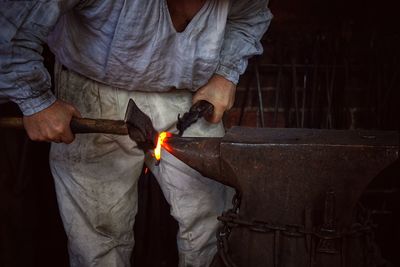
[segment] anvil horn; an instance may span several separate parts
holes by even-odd
[[[180,137],[175,135],[167,139],[165,147],[171,154],[202,174],[202,175],[226,185],[233,186],[234,182],[228,178],[221,174],[221,163],[220,146],[222,138],[200,138]]]

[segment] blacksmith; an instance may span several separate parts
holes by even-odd
[[[221,120],[223,113],[233,105],[238,77],[246,70],[248,57],[262,53],[260,41],[268,26],[272,16],[267,7],[267,0],[56,0],[50,1],[14,1],[0,3],[0,97],[17,103],[24,115],[24,125],[31,140],[52,142],[50,157],[51,170],[54,177],[59,207],[68,241],[71,266],[129,266],[131,253],[134,245],[133,226],[137,208],[137,182],[145,161],[156,177],[171,208],[171,213],[179,224],[178,243],[180,266],[208,266],[216,250],[217,217],[226,207],[231,191],[226,187],[203,177],[165,151],[160,166],[155,166],[152,157],[145,156],[128,137],[102,134],[73,135],[69,126],[72,116],[122,120],[130,97],[152,120],[157,131],[176,131],[177,115],[186,112],[194,102],[204,99],[212,103],[215,107],[213,116],[208,121],[201,120],[186,131],[186,136],[223,136],[224,130]],[[51,83],[49,74],[43,65],[42,46],[46,42],[56,57],[55,76],[55,95],[50,91]]]

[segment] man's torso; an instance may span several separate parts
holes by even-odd
[[[92,79],[117,87],[129,90],[152,91],[166,91],[172,88],[195,90],[206,83],[218,66],[220,50],[222,45],[229,6],[229,0],[210,0],[202,2],[184,14],[183,18],[176,15],[180,6],[174,5],[175,1],[168,6],[166,0],[98,1],[94,0],[89,6],[79,6],[62,16],[48,40],[49,45],[59,61],[67,67]]]

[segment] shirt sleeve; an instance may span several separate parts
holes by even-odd
[[[224,77],[234,83],[237,84],[239,80],[239,76],[244,73],[245,69],[247,68],[248,60],[251,56],[262,54],[263,50],[260,40],[266,31],[273,16],[268,7],[268,0],[232,0],[231,6],[229,11],[223,44],[221,50],[219,64],[215,73]]]
[[[18,104],[24,115],[31,115],[44,109],[50,106],[56,99],[50,90],[51,85],[49,73],[44,67],[42,54],[43,44],[47,36],[54,26],[63,12],[67,11],[75,5],[78,0],[74,0],[60,1],[13,1],[7,2],[3,0],[0,4],[0,23],[1,27],[0,34],[0,100],[8,99]]]

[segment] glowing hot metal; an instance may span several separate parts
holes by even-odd
[[[157,160],[158,162],[161,158],[161,147],[164,145],[165,139],[172,136],[172,134],[168,132],[161,132],[158,137],[156,148],[154,150],[154,156]]]

